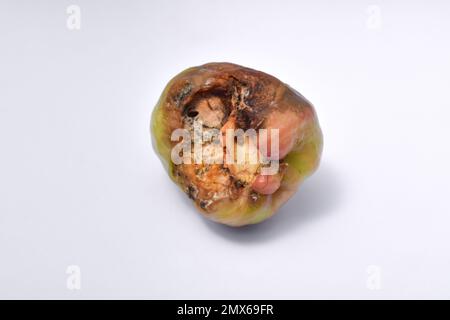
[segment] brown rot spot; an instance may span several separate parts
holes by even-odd
[[[239,189],[245,187],[246,183],[243,181],[239,180],[235,180],[234,182],[234,186]]]
[[[199,114],[198,111],[194,110],[192,110],[188,112],[187,115],[188,117],[193,118],[194,118]]]
[[[198,192],[196,188],[192,185],[189,185],[186,192],[189,198],[190,198],[194,200],[195,200]]]
[[[186,82],[188,83],[185,83],[181,90],[175,95],[173,99],[177,107],[180,107],[183,101],[191,92],[192,88],[192,84],[190,82]]]
[[[199,203],[200,207],[205,210],[206,208],[207,210],[208,206],[213,202],[210,200],[201,200]]]
[[[259,198],[259,196],[256,192],[252,191],[249,196],[250,199],[254,202],[256,202]]]
[[[237,113],[236,123],[238,128],[240,128],[244,130],[251,128],[251,112],[244,110],[238,110]]]
[[[183,113],[185,117],[194,118],[198,121],[201,121],[202,125],[209,128],[220,128],[226,120],[230,110],[223,92],[217,91],[218,92],[205,93],[197,94],[192,100],[185,108]]]

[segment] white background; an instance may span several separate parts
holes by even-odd
[[[450,298],[450,156],[448,138],[450,134],[450,2],[446,1],[135,1],[0,1],[0,298],[326,298]],[[183,193],[169,180],[151,146],[149,132],[149,115],[167,81],[184,68],[213,61],[233,62],[270,73],[299,90],[316,106],[326,142],[321,167],[275,217],[257,226],[234,229],[203,220]],[[66,8],[73,3],[81,8],[81,30],[68,30]],[[66,284],[70,264],[81,267],[81,290],[69,290]]]

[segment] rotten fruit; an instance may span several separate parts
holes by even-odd
[[[191,198],[200,212],[206,217],[214,221],[232,226],[239,226],[258,223],[272,216],[296,191],[305,178],[314,172],[319,164],[322,148],[322,134],[314,108],[301,94],[274,77],[262,72],[230,63],[210,63],[187,69],[176,76],[168,83],[152,113],[151,122],[151,133],[153,146],[172,180]]]

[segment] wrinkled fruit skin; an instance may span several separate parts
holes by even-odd
[[[208,219],[231,226],[240,226],[258,223],[272,216],[296,191],[304,179],[315,171],[319,164],[323,143],[321,130],[313,106],[299,93],[274,77],[259,71],[228,63],[210,63],[204,65],[187,69],[176,76],[167,84],[152,114],[151,121],[151,132],[153,146],[172,180],[193,200],[198,210]],[[239,168],[217,164],[208,165],[188,164],[175,165],[171,159],[171,150],[179,142],[170,140],[173,130],[186,127],[187,116],[201,117],[210,126],[223,130],[227,128],[279,129],[279,152],[280,168],[278,174],[266,176],[260,174],[259,168]],[[207,110],[218,110],[211,113]]]

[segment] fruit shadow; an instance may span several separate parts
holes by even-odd
[[[335,171],[326,165],[322,164],[318,171],[306,180],[299,188],[295,195],[271,218],[261,223],[242,227],[231,227],[213,222],[206,219],[202,219],[207,227],[212,231],[222,237],[234,242],[243,243],[263,242],[283,236],[293,232],[297,232],[301,227],[312,223],[316,223],[321,219],[333,213],[340,203],[340,193],[341,189]]]

